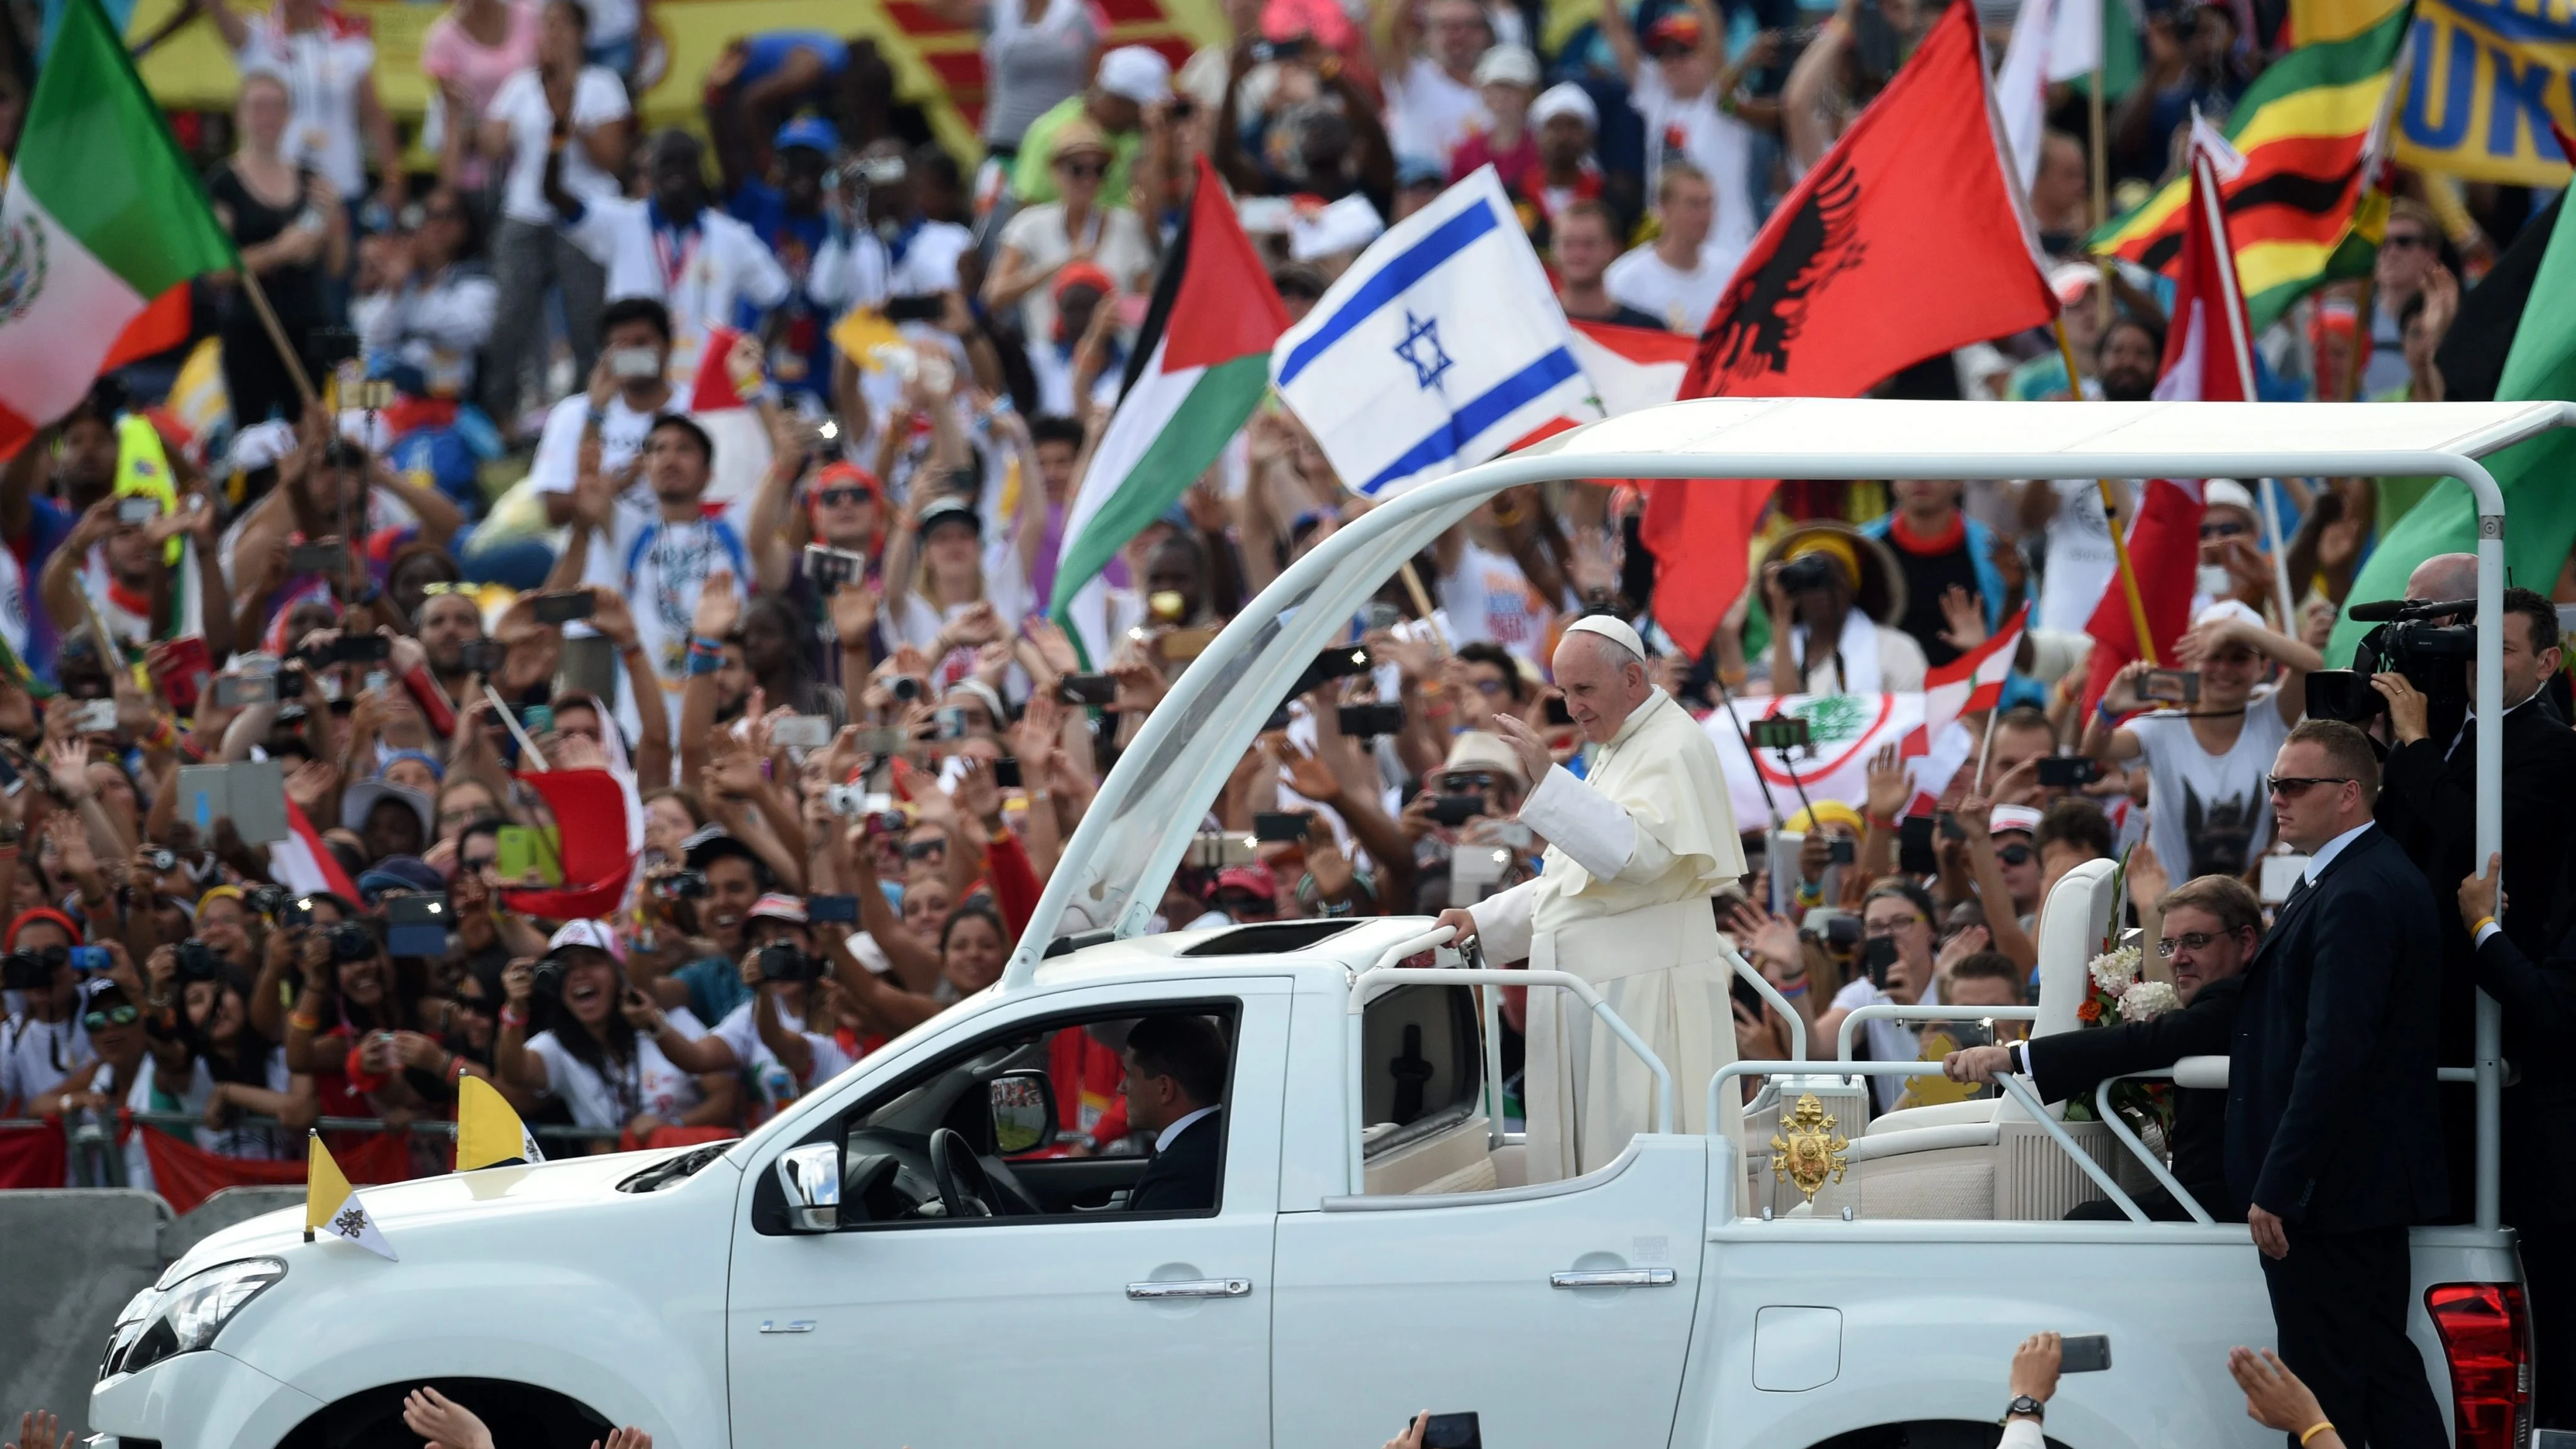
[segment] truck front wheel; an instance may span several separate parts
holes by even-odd
[[[586,1405],[554,1391],[523,1383],[486,1379],[430,1379],[378,1386],[343,1398],[311,1416],[286,1437],[279,1449],[419,1449],[422,1437],[406,1428],[402,1419],[402,1399],[414,1389],[428,1385],[483,1419],[501,1449],[587,1449],[615,1427]]]

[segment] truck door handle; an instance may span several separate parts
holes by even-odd
[[[1668,1268],[1634,1269],[1554,1272],[1549,1276],[1552,1288],[1569,1289],[1600,1287],[1637,1287],[1670,1286],[1676,1282],[1675,1270]]]
[[[815,1320],[803,1319],[790,1320],[783,1324],[771,1319],[763,1319],[758,1330],[760,1334],[801,1334],[814,1332],[816,1328]]]
[[[1203,1298],[1235,1298],[1249,1295],[1252,1288],[1250,1280],[1242,1278],[1136,1282],[1126,1285],[1126,1297],[1131,1300],[1150,1301]]]

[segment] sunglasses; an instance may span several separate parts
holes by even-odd
[[[1440,782],[1444,793],[1455,794],[1482,793],[1490,790],[1496,785],[1496,778],[1492,773],[1483,771],[1457,771],[1443,775]]]
[[[2178,938],[2160,938],[2155,945],[2160,957],[2171,958],[2180,949],[2198,952],[2234,933],[2188,933]]]
[[[85,1014],[83,1022],[87,1031],[96,1032],[105,1030],[112,1026],[131,1026],[139,1020],[139,1010],[129,1003],[101,1011],[92,1011]]]
[[[497,866],[497,855],[488,855],[474,858],[461,858],[459,863],[461,869],[470,873],[477,873]]]
[[[1998,848],[1997,855],[2000,861],[2006,865],[2017,866],[2028,864],[2034,857],[2035,853],[2031,846],[2020,844],[2009,844]]]
[[[2353,777],[2291,777],[2274,775],[2267,777],[2266,784],[2267,790],[2271,795],[2288,797],[2299,795],[2312,786],[2331,783],[2354,783]]]
[[[2430,238],[2416,233],[2392,233],[2385,234],[2381,247],[2386,250],[2429,249],[2432,244]]]
[[[1229,913],[1266,910],[1273,904],[1268,898],[1251,896],[1247,894],[1222,894],[1214,898],[1213,905],[1216,910]]]
[[[1057,162],[1055,169],[1068,178],[1077,179],[1099,179],[1105,176],[1106,168],[1105,164],[1094,162],[1068,162]]]
[[[2250,532],[2246,525],[2232,521],[2206,522],[2200,526],[2200,536],[2203,541],[2238,537]]]
[[[903,852],[904,858],[908,861],[918,861],[945,857],[948,847],[944,841],[921,841],[906,845]]]
[[[842,486],[823,489],[816,495],[820,503],[826,506],[839,506],[874,501],[874,495],[865,489],[853,486]]]

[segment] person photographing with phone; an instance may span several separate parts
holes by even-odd
[[[1830,1008],[1816,1017],[1810,1032],[1811,1050],[1838,1039],[1842,1024],[1852,1011],[1864,1005],[1942,1005],[1936,972],[1937,910],[1927,890],[1909,880],[1893,877],[1874,885],[1862,902],[1862,973],[1835,994]],[[1877,1019],[1865,1021],[1855,1043],[1858,1060],[1915,1061],[1922,1051],[1915,1030],[1900,1021]],[[1882,1077],[1871,1079],[1874,1108],[1880,1112],[1892,1110],[1907,1086],[1902,1078]]]
[[[1597,751],[1582,781],[1554,763],[1542,735],[1515,717],[1497,714],[1494,725],[1535,785],[1521,805],[1517,818],[1550,843],[1540,877],[1438,918],[1498,963],[1527,958],[1535,969],[1563,969],[1588,979],[1680,1080],[1704,1082],[1734,1056],[1729,951],[1719,936],[1710,898],[1744,873],[1745,864],[1719,759],[1707,734],[1649,676],[1644,643],[1632,628],[1610,616],[1585,616],[1568,627],[1553,656],[1553,672],[1576,726]],[[1548,990],[1531,995],[1525,1076],[1531,1182],[1567,1179],[1607,1163],[1653,1121],[1653,1089],[1646,1071],[1569,992]],[[1710,1131],[1702,1094],[1680,1091],[1678,1131]],[[1728,1100],[1719,1109],[1729,1132],[1740,1109]]]
[[[2288,731],[2305,713],[2305,676],[2324,662],[2314,646],[2270,631],[2251,608],[2229,599],[2205,608],[2175,646],[2176,669],[2160,669],[2140,659],[2125,667],[2105,691],[2093,720],[2088,721],[2079,752],[2107,764],[2143,761],[2150,777],[2148,838],[2168,867],[2183,876],[2242,873],[2269,848],[2273,810],[2261,782]],[[2282,671],[2276,684],[2263,685],[2274,664]]]

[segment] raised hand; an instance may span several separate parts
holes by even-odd
[[[1943,593],[1938,602],[1946,625],[1936,637],[1963,653],[1984,643],[1988,635],[1982,606],[1978,598],[1963,586],[1953,583]]]
[[[1892,742],[1875,752],[1866,765],[1865,815],[1873,822],[1894,822],[1915,791],[1911,771],[1902,758],[1898,746]]]
[[[408,1394],[404,1401],[403,1419],[406,1426],[429,1441],[423,1449],[493,1449],[493,1440],[489,1430],[476,1414],[443,1396],[433,1387],[424,1386]]]
[[[735,577],[730,569],[718,568],[710,571],[704,581],[691,626],[693,635],[720,641],[733,631],[740,619],[742,606],[735,589]]]

